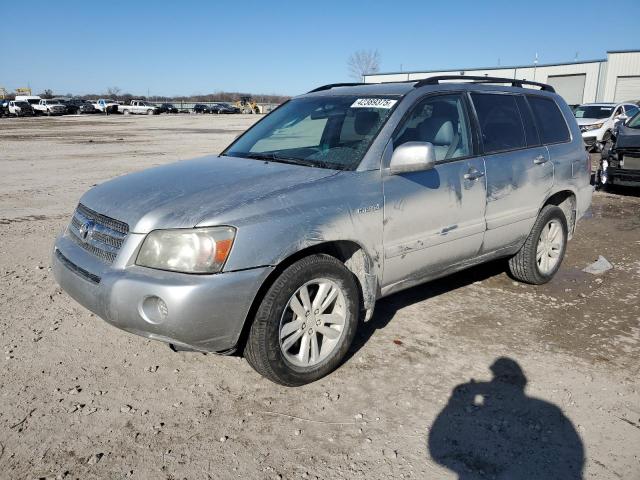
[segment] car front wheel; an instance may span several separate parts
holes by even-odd
[[[357,328],[359,312],[359,293],[354,275],[337,259],[328,255],[320,254],[303,258],[285,269],[267,291],[258,308],[250,330],[244,354],[250,365],[260,374],[277,383],[288,386],[299,386],[320,379],[338,367],[344,358],[353,340]]]

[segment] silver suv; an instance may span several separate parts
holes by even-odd
[[[361,319],[368,321],[379,298],[482,262],[506,256],[513,278],[533,285],[548,282],[560,267],[568,240],[591,201],[590,164],[577,123],[565,102],[547,85],[505,78],[436,77],[407,83],[327,85],[290,100],[255,124],[219,155],[168,165],[113,179],[84,193],[68,227],[55,243],[52,267],[58,282],[72,297],[114,326],[139,335],[169,343],[178,349],[223,353],[242,352],[257,372],[283,385],[301,385],[323,377],[338,366],[349,349]]]

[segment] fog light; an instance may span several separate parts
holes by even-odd
[[[157,324],[161,323],[167,319],[169,314],[168,307],[164,301],[160,297],[154,296],[149,296],[144,298],[140,305],[139,311],[143,319],[148,322],[153,324]]]

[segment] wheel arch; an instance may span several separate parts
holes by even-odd
[[[236,350],[242,352],[246,344],[247,336],[257,310],[267,291],[284,270],[297,261],[308,256],[318,254],[326,254],[338,259],[355,275],[359,292],[361,309],[366,311],[366,321],[372,316],[379,288],[376,275],[373,271],[373,260],[361,244],[351,240],[333,240],[315,244],[291,253],[280,261],[262,283],[252,302],[245,319],[243,327],[236,346]]]
[[[560,208],[564,213],[568,229],[568,239],[572,238],[576,226],[577,212],[577,197],[575,192],[570,189],[562,189],[551,194],[540,207],[539,212],[547,205],[554,205]]]

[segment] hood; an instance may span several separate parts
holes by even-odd
[[[210,218],[254,201],[264,198],[305,183],[311,183],[338,173],[339,171],[233,157],[210,156],[194,160],[184,161],[131,174],[116,178],[95,187],[83,195],[80,202],[96,212],[127,223],[131,232],[143,233],[162,228],[193,228],[205,217]]]
[[[607,119],[607,118],[600,119],[590,118],[576,118],[576,120],[579,126],[586,125],[588,125],[600,123],[604,123]]]

